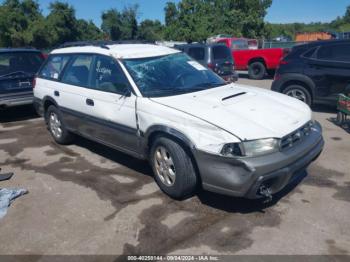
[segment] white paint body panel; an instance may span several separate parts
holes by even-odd
[[[199,92],[170,97],[156,98],[152,98],[153,101],[199,118],[225,130],[243,140],[253,140],[263,138],[281,138],[295,130],[311,120],[311,110],[307,105],[293,98],[277,93],[257,88],[233,84],[220,87]],[[245,94],[222,101],[223,98],[237,94],[245,91]]]

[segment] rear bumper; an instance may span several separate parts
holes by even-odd
[[[20,93],[8,95],[0,95],[0,107],[11,107],[25,105],[32,104],[33,102],[33,92],[22,92],[24,93]]]
[[[253,199],[263,197],[259,194],[259,190],[262,185],[266,185],[270,189],[272,193],[276,193],[281,190],[294,179],[299,172],[305,169],[313,161],[319,156],[323,149],[324,143],[321,126],[317,123],[310,135],[307,139],[287,150],[264,156],[249,158],[229,158],[210,154],[200,151],[195,151],[195,156],[201,176],[204,189],[222,194]]]

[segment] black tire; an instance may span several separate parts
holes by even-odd
[[[339,111],[338,111],[336,120],[336,124],[339,126],[341,126],[345,123],[346,119],[346,116],[343,112]]]
[[[67,129],[63,120],[62,115],[59,109],[51,104],[47,110],[45,114],[45,119],[49,130],[54,140],[59,144],[66,145],[71,143],[74,139],[74,135],[70,132]],[[60,122],[61,136],[55,135],[53,125],[50,120],[50,118],[54,115],[56,115],[58,120]]]
[[[283,90],[283,94],[293,97],[302,101],[306,103],[307,105],[312,106],[312,98],[310,92],[304,87],[300,85],[298,85],[294,84],[296,85],[291,85],[286,88]]]
[[[196,189],[198,181],[195,169],[190,156],[186,152],[182,146],[173,140],[169,139],[165,137],[158,137],[154,142],[151,148],[150,158],[150,162],[153,170],[155,180],[158,185],[164,193],[173,198],[180,200],[193,195]],[[175,178],[172,185],[166,185],[166,182],[162,181],[163,176],[158,173],[156,165],[160,166],[156,156],[157,152],[161,148],[165,148],[170,157],[173,163],[173,170],[175,170]]]
[[[275,74],[275,70],[274,69],[271,69],[267,70],[267,73],[269,77],[274,78]]]
[[[264,78],[266,74],[266,69],[265,65],[261,62],[254,62],[250,64],[248,70],[249,78],[256,80],[260,80]]]

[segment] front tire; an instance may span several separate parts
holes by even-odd
[[[189,155],[180,144],[170,139],[164,137],[160,137],[155,140],[151,149],[150,160],[156,182],[163,192],[174,199],[183,199],[193,194],[197,186],[197,175],[191,159]]]
[[[289,96],[297,99],[305,103],[310,106],[312,105],[312,98],[310,92],[304,87],[300,85],[293,85],[289,86],[283,90],[283,94],[285,94]]]
[[[264,78],[266,74],[266,69],[265,65],[261,62],[254,62],[250,64],[248,70],[249,78],[256,80],[260,80]]]
[[[47,110],[45,116],[48,128],[54,140],[59,144],[60,144],[64,145],[69,144],[73,141],[74,137],[74,135],[68,131],[63,121],[62,115],[60,111],[55,106],[51,105]]]

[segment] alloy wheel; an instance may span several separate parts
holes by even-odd
[[[294,89],[290,90],[285,94],[291,97],[295,98],[305,103],[307,102],[307,98],[306,94],[302,91],[297,89]]]
[[[160,146],[156,148],[154,155],[154,163],[156,171],[156,174],[164,185],[170,187],[174,185],[176,178],[176,173],[174,163],[172,158],[170,154],[166,148],[162,146]]]
[[[58,117],[56,113],[52,112],[51,113],[49,119],[49,124],[51,132],[56,139],[57,139],[61,138],[62,134],[61,122]]]

